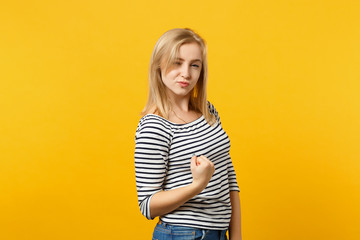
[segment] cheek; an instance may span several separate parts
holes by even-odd
[[[165,82],[167,81],[168,77],[168,73],[166,73],[163,71],[161,71],[161,78],[162,82],[166,83]]]
[[[165,74],[165,78],[168,80],[173,80],[178,76],[178,72],[175,70],[171,70],[169,71]]]
[[[200,76],[201,72],[202,71],[196,71],[193,76],[194,78],[194,79],[198,80]]]

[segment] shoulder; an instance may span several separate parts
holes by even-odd
[[[220,122],[220,117],[218,112],[213,104],[209,101],[207,101],[207,103],[208,109],[210,114],[214,115],[217,121]]]
[[[215,106],[209,101],[207,101],[207,104],[209,112],[214,115],[218,113],[217,112]]]
[[[155,139],[167,142],[170,142],[172,131],[170,124],[164,119],[157,115],[153,114],[147,114],[140,119],[136,130],[136,132],[135,139],[142,138]]]
[[[144,116],[139,120],[138,127],[139,130],[145,128],[158,128],[160,127],[165,129],[163,130],[171,130],[171,125],[169,121],[155,114],[147,114]]]

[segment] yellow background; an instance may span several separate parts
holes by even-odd
[[[134,136],[140,113],[146,101],[148,65],[153,46],[162,33],[173,27],[191,27],[207,40],[209,55],[209,79],[208,98],[219,111],[223,125],[231,140],[231,154],[237,173],[241,193],[243,240],[277,240],[356,240],[360,239],[360,34],[360,1],[341,0],[205,1],[93,1],[2,1],[0,7],[0,239],[7,240],[150,239],[156,221],[148,221],[140,213],[137,202],[134,174]]]

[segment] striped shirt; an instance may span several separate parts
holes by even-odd
[[[194,121],[184,124],[175,124],[157,115],[148,114],[140,119],[135,136],[135,169],[138,200],[141,213],[148,219],[152,219],[150,215],[150,202],[153,195],[161,190],[166,191],[192,184],[192,174],[190,168],[190,163],[193,153],[198,156],[203,155],[214,163],[215,171],[207,187],[200,193],[175,210],[160,217],[161,221],[169,224],[199,228],[217,230],[227,229],[231,218],[231,205],[229,191],[239,191],[235,173],[229,153],[230,143],[228,136],[221,126],[220,117],[212,104],[208,102],[209,112],[215,115],[217,121],[214,126],[210,126],[203,116]]]

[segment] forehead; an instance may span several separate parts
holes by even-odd
[[[178,55],[178,59],[179,58],[190,61],[191,60],[195,60],[197,59],[202,60],[202,53],[200,45],[197,43],[193,42],[191,43],[186,43],[181,45],[179,49]]]

